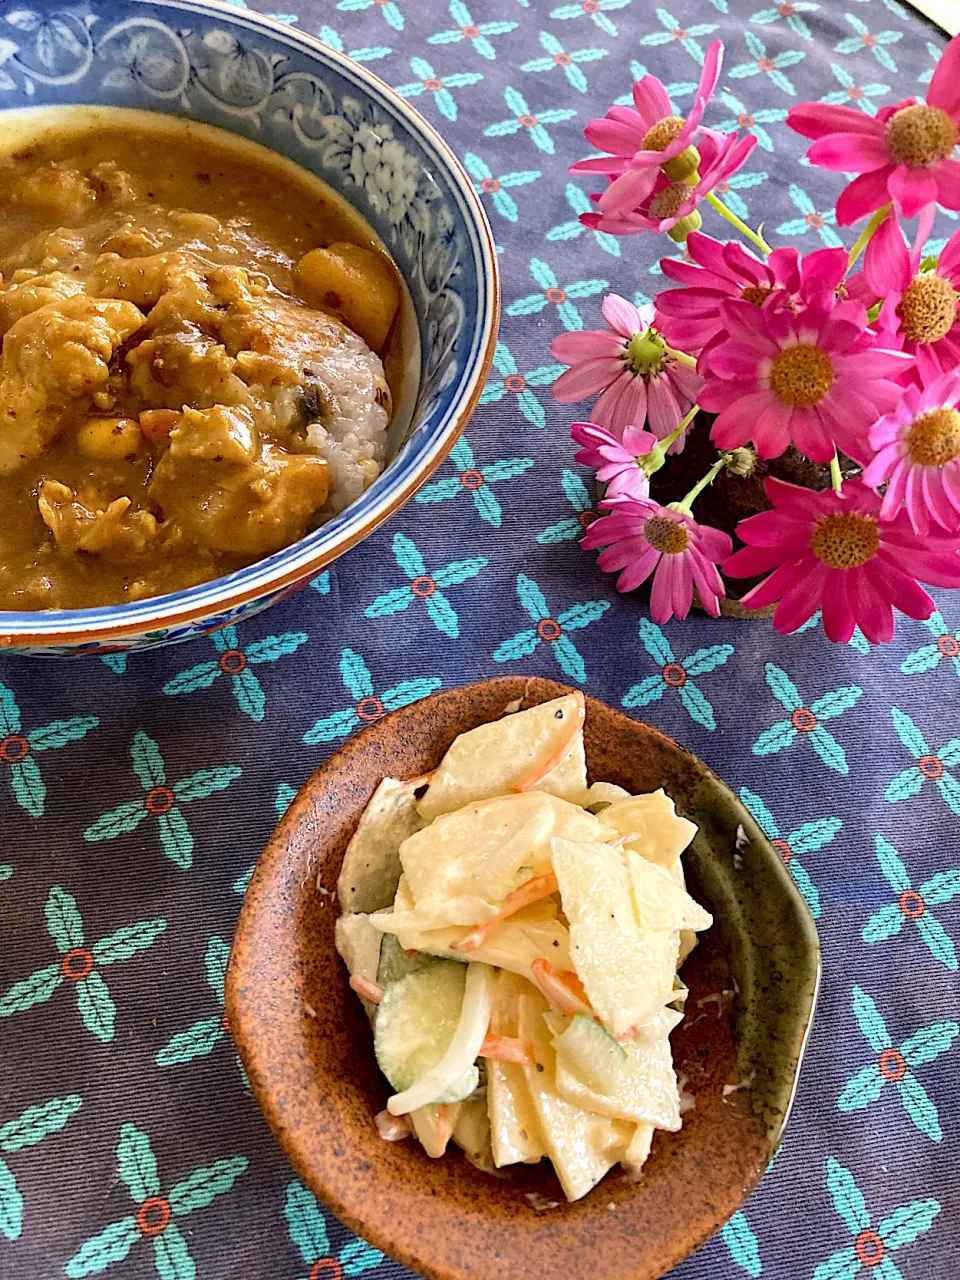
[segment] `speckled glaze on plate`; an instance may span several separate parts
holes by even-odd
[[[390,1092],[374,1061],[370,1031],[334,947],[335,885],[347,841],[381,777],[412,777],[434,768],[456,734],[499,716],[514,698],[529,706],[570,691],[553,681],[509,676],[445,691],[386,716],[353,738],[310,777],[273,835],[250,882],[235,934],[226,983],[227,1015],[255,1096],[298,1175],[350,1228],[424,1277],[439,1280],[561,1280],[595,1274],[607,1280],[655,1280],[704,1242],[738,1208],[771,1161],[787,1121],[816,998],[821,963],[814,924],[778,854],[731,791],[698,759],[655,729],[587,697],[585,735],[589,777],[607,779],[639,793],[663,786],[700,830],[685,858],[689,889],[716,917],[683,970],[690,990],[687,1018],[672,1038],[678,1073],[694,1104],[678,1134],[658,1133],[640,1179],[613,1172],[581,1202],[567,1206],[548,1163],[505,1170],[502,1179],[479,1173],[459,1153],[431,1161],[414,1143],[383,1143],[372,1122]]]

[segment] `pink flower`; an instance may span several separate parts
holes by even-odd
[[[839,225],[848,225],[892,201],[903,215],[910,219],[935,202],[948,209],[960,210],[960,165],[954,157],[960,122],[960,36],[946,46],[928,88],[926,105],[909,98],[894,106],[882,108],[874,118],[855,108],[808,102],[789,109],[786,123],[803,136],[817,140],[807,153],[810,162],[835,171],[859,174],[842,192],[835,207]]]
[[[719,312],[728,336],[710,351],[707,383],[699,399],[702,407],[718,414],[710,436],[719,449],[730,449],[753,441],[759,455],[776,457],[792,444],[814,462],[830,462],[836,447],[859,460],[864,451],[862,441],[877,418],[894,407],[903,389],[890,380],[911,358],[903,352],[875,348],[875,336],[866,329],[866,315],[861,305],[849,302],[825,304],[822,294],[798,315],[786,310],[768,314],[741,300],[722,302]]]
[[[563,333],[554,339],[550,349],[555,358],[570,366],[553,384],[553,395],[559,403],[572,403],[601,392],[591,412],[591,421],[621,436],[627,426],[641,427],[646,420],[659,440],[675,429],[698,396],[704,382],[694,369],[675,359],[658,333],[652,328],[653,306],[645,306],[642,312],[622,297],[611,293],[605,298],[601,309],[609,327],[601,330]],[[683,437],[671,448],[678,453],[683,446]]]
[[[769,573],[768,577],[744,596],[741,603],[748,608],[760,608],[778,602],[772,623],[782,635],[798,630],[820,607],[827,636],[836,643],[849,641],[857,624],[867,639],[875,643],[891,640],[894,628],[892,606],[911,617],[924,621],[934,611],[934,602],[918,582],[953,588],[960,586],[960,536],[917,536],[904,510],[891,521],[880,518],[881,498],[859,480],[845,482],[840,495],[831,490],[817,492],[770,478],[765,481],[766,494],[775,507],[738,524],[737,533],[747,545],[723,563],[723,571],[737,578]]]
[[[660,505],[649,498],[639,499],[624,496],[602,504],[614,508],[612,514],[602,517],[591,525],[580,544],[588,549],[605,548],[598,558],[598,566],[605,571],[621,570],[616,589],[622,592],[632,591],[654,573],[651,595],[651,614],[656,623],[664,623],[672,617],[685,618],[691,608],[693,587],[697,587],[703,607],[713,616],[719,616],[719,599],[725,596],[725,588],[716,565],[731,553],[732,541],[725,532],[696,523],[690,516]]]
[[[739,138],[732,134],[724,135],[711,132],[700,140],[699,178],[694,186],[686,180],[673,180],[661,172],[656,173],[646,194],[632,205],[620,200],[615,209],[610,209],[604,202],[612,187],[602,195],[590,197],[597,201],[600,212],[580,214],[580,222],[594,229],[616,235],[627,235],[645,232],[661,233],[670,231],[683,219],[690,216],[704,197],[743,166],[757,143],[756,137],[749,134]]]
[[[887,487],[880,508],[880,519],[894,519],[903,502],[915,532],[925,535],[930,531],[930,521],[953,534],[960,534],[960,414],[956,407],[960,397],[960,373],[952,369],[922,389],[912,386],[906,389],[896,407],[874,425],[869,434],[869,445],[878,452],[863,473],[863,483],[875,489],[886,482]]]
[[[889,215],[868,243],[863,271],[855,286],[859,297],[872,303],[882,299],[883,304],[876,326],[881,346],[900,348],[914,357],[916,366],[905,373],[921,386],[960,364],[960,326],[957,309],[960,280],[960,231],[954,233],[944,248],[934,270],[922,272],[918,269],[922,244],[927,240],[922,228],[918,234],[913,250],[908,250],[896,219]]]
[[[606,428],[589,422],[579,422],[571,424],[571,438],[582,447],[575,455],[575,460],[582,465],[595,469],[598,482],[606,485],[608,498],[625,494],[637,498],[647,498],[649,490],[649,480],[641,464],[643,457],[651,452],[657,443],[657,437],[651,433],[629,426],[623,433],[622,442]]]
[[[650,193],[662,165],[669,166],[686,151],[699,131],[704,110],[719,78],[723,47],[722,42],[714,41],[707,50],[693,107],[685,119],[677,116],[661,81],[649,74],[633,85],[633,97],[636,110],[621,106],[612,106],[604,117],[590,121],[584,131],[587,142],[610,156],[589,158],[571,166],[570,172],[602,173],[611,177],[612,183],[599,202],[605,215],[631,209]],[[675,176],[681,177],[696,170],[695,156],[682,159]]]

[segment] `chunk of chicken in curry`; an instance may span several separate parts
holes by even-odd
[[[0,162],[0,609],[80,608],[158,595],[220,576],[285,547],[355,500],[387,462],[387,429],[402,367],[397,315],[401,296],[397,273],[357,216],[257,150],[241,151],[184,128],[144,136],[119,127],[48,136]]]

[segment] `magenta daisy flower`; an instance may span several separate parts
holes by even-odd
[[[639,499],[624,496],[601,504],[613,511],[591,524],[580,544],[588,549],[604,548],[598,558],[598,566],[605,571],[621,571],[616,586],[620,592],[632,591],[654,574],[651,596],[651,615],[657,623],[664,623],[672,617],[686,618],[692,603],[693,587],[697,588],[702,606],[713,616],[719,616],[719,600],[725,596],[725,587],[716,565],[729,555],[732,545],[730,537],[720,530],[699,524],[688,515],[660,505],[649,498]]]
[[[642,311],[622,297],[611,293],[604,300],[601,310],[609,328],[591,331],[571,331],[554,338],[550,349],[556,359],[570,366],[553,384],[553,394],[558,403],[574,403],[601,392],[590,414],[591,422],[608,428],[618,437],[630,426],[642,427],[646,420],[659,440],[670,434],[695,402],[704,382],[694,369],[673,358],[660,334],[652,328],[653,306],[645,306]],[[683,437],[671,448],[678,453],[683,446]]]
[[[931,521],[953,535],[960,533],[960,414],[956,407],[960,397],[960,373],[953,369],[921,389],[913,385],[906,389],[896,407],[873,426],[869,434],[869,445],[878,452],[863,472],[863,483],[875,489],[887,483],[880,509],[880,519],[891,520],[904,503],[915,532],[924,535],[930,531]]]
[[[662,165],[675,178],[682,178],[697,170],[696,153],[689,150],[700,129],[704,109],[719,79],[723,45],[715,40],[707,50],[693,106],[687,118],[677,116],[661,80],[649,74],[635,83],[632,90],[635,108],[612,106],[604,117],[590,121],[584,130],[587,141],[608,156],[588,158],[571,166],[569,171],[579,173],[603,173],[613,180],[601,199],[600,208],[606,214],[632,209],[650,193]]]
[[[893,409],[903,389],[890,379],[912,360],[906,353],[877,348],[875,335],[866,330],[866,314],[860,304],[849,302],[825,304],[822,296],[798,314],[785,310],[769,314],[739,299],[722,303],[719,310],[728,336],[710,351],[706,385],[698,400],[703,408],[718,414],[710,435],[719,449],[731,449],[752,441],[761,456],[776,457],[791,444],[813,461],[824,463],[833,459],[835,447],[860,461],[864,451],[863,439],[877,418]]]
[[[934,612],[934,601],[919,583],[953,588],[960,587],[960,536],[917,536],[904,510],[887,522],[880,517],[881,498],[860,480],[845,482],[839,495],[832,490],[817,492],[769,477],[764,486],[774,509],[746,519],[737,526],[738,536],[748,545],[723,562],[723,571],[734,578],[770,574],[740,601],[746,608],[762,608],[778,601],[772,624],[782,635],[796,631],[820,608],[827,637],[836,642],[849,642],[857,625],[871,643],[890,641],[894,630],[893,607],[915,619],[925,620]]]
[[[926,239],[921,229],[912,251],[907,248],[897,220],[891,215],[881,225],[867,246],[863,271],[855,285],[858,297],[884,301],[876,326],[880,345],[900,348],[915,358],[915,368],[906,372],[921,386],[960,365],[960,324],[958,314],[960,282],[960,230],[950,237],[932,271],[919,271],[921,248]]]
[[[960,127],[960,37],[955,37],[945,48],[930,83],[925,105],[908,98],[892,107],[884,107],[872,118],[856,108],[808,102],[789,109],[787,122],[797,133],[816,140],[806,155],[811,162],[831,170],[858,174],[841,193],[836,206],[837,222],[847,226],[891,201],[906,218],[916,217],[925,207],[938,203],[946,209],[960,210],[960,164],[954,157]]]
[[[595,470],[597,481],[605,485],[607,496],[611,498],[623,494],[638,498],[647,498],[649,491],[649,479],[642,465],[643,458],[651,452],[658,442],[656,435],[634,427],[626,427],[621,440],[606,428],[589,422],[578,422],[571,425],[571,436],[574,442],[582,446],[575,455],[576,462]]]
[[[597,202],[599,212],[588,212],[580,215],[580,222],[593,229],[615,235],[629,235],[644,232],[669,233],[684,219],[691,216],[702,199],[717,186],[738,171],[749,157],[758,140],[751,133],[739,138],[733,135],[711,133],[703,136],[698,144],[700,153],[699,176],[695,184],[685,180],[674,180],[662,172],[656,173],[646,195],[632,206],[621,200],[613,210],[604,203],[612,187],[602,195],[590,197]],[[699,227],[699,213],[694,224]]]

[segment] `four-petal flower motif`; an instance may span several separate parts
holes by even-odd
[[[740,787],[740,797],[783,860],[807,903],[814,919],[820,919],[821,909],[819,892],[808,872],[798,861],[798,856],[818,850],[834,839],[842,826],[842,820],[835,817],[822,818],[805,822],[784,838],[770,810],[760,796],[745,787]]]
[[[495,60],[497,51],[489,38],[509,33],[519,25],[515,22],[504,20],[498,20],[476,23],[463,0],[449,0],[449,12],[456,27],[439,32],[427,37],[427,44],[444,44],[465,42],[486,60]]]
[[[349,51],[345,50],[343,42],[337,31],[328,25],[324,24],[319,27],[317,34],[320,40],[340,52],[347,52],[347,56],[355,61],[361,62],[377,60],[390,55],[393,50],[387,46],[370,46],[353,49]]]
[[[408,99],[426,93],[431,94],[441,114],[449,121],[456,121],[458,117],[458,107],[449,89],[472,85],[483,79],[482,73],[474,72],[459,72],[439,77],[430,63],[418,56],[410,58],[411,71],[420,79],[396,87],[396,91],[402,96]]]
[[[322,1207],[298,1180],[292,1180],[287,1187],[284,1208],[284,1214],[291,1239],[296,1246],[305,1265],[310,1268],[308,1280],[338,1280],[343,1275],[354,1276],[377,1267],[383,1260],[384,1255],[361,1239],[356,1237],[350,1239],[332,1256],[327,1218]]]
[[[678,19],[662,8],[657,8],[656,16],[665,30],[642,36],[639,43],[647,47],[658,47],[675,41],[689,54],[698,65],[703,66],[705,58],[705,51],[699,41],[699,37],[710,35],[717,30],[717,24],[701,23],[685,28]]]
[[[112,1263],[123,1261],[140,1240],[152,1240],[154,1266],[161,1280],[195,1280],[196,1267],[188,1248],[188,1243],[176,1220],[206,1207],[216,1198],[228,1192],[247,1167],[249,1161],[241,1155],[215,1161],[212,1165],[195,1169],[164,1194],[156,1160],[148,1135],[131,1123],[122,1126],[116,1152],[119,1176],[137,1207],[136,1212],[110,1224],[96,1235],[86,1240],[65,1265],[65,1274],[72,1280],[77,1280],[106,1270]]]
[[[458,616],[442,591],[443,587],[459,585],[476,576],[490,563],[484,556],[451,562],[432,573],[428,571],[420,551],[409,537],[399,532],[393,537],[392,550],[397,564],[410,580],[408,586],[393,589],[377,597],[363,612],[367,618],[380,618],[390,616],[406,609],[416,601],[422,602],[431,620],[438,630],[455,640],[460,634]]]
[[[590,228],[580,221],[580,214],[594,212],[595,208],[581,188],[574,183],[567,182],[565,189],[566,200],[576,215],[574,219],[558,224],[548,230],[545,237],[549,241],[563,241],[577,238],[586,233],[593,235],[599,247],[612,256],[621,257],[621,250],[618,238],[605,232]]]
[[[919,1131],[935,1142],[941,1142],[943,1136],[937,1109],[912,1070],[932,1061],[948,1050],[960,1031],[960,1025],[953,1021],[944,1021],[920,1029],[896,1046],[874,1001],[860,986],[854,985],[852,992],[852,1009],[860,1030],[876,1057],[847,1081],[837,1101],[838,1108],[845,1112],[864,1110],[880,1098],[886,1084],[893,1084],[907,1115]]]
[[[536,541],[542,545],[555,545],[562,542],[580,538],[586,528],[598,518],[600,514],[595,508],[582,479],[574,471],[564,468],[561,477],[561,487],[575,514],[550,526],[537,535]]]
[[[960,678],[960,633],[950,631],[941,613],[937,610],[923,623],[935,637],[934,643],[921,646],[907,655],[900,666],[901,673],[911,675],[933,671],[944,659],[952,663],[955,672]]]
[[[753,744],[752,750],[755,755],[766,755],[786,749],[799,737],[807,739],[825,765],[844,775],[849,772],[845,751],[829,731],[824,728],[822,722],[839,716],[852,707],[864,692],[859,686],[844,686],[823,695],[808,705],[804,703],[795,684],[782,669],[771,663],[766,663],[765,668],[767,682],[773,694],[789,713],[789,718],[775,723],[762,733]]]
[[[960,738],[952,738],[936,751],[932,751],[924,736],[909,715],[896,706],[891,709],[893,725],[903,745],[917,762],[892,778],[884,791],[884,798],[892,804],[918,795],[926,781],[935,782],[941,796],[953,812],[960,817],[960,782],[949,772],[949,768],[960,763]]]
[[[333,714],[320,719],[304,734],[303,741],[311,746],[349,736],[357,729],[382,717],[385,713],[410,704],[436,691],[442,684],[441,678],[420,678],[404,681],[376,695],[371,673],[361,655],[346,647],[341,654],[339,668],[342,681],[353,701],[351,705]],[[279,812],[280,796],[278,791],[277,806]]]
[[[465,493],[470,495],[476,510],[483,520],[495,528],[501,528],[503,511],[492,486],[504,480],[516,478],[535,465],[533,458],[516,458],[504,459],[478,467],[472,448],[465,436],[459,439],[450,451],[449,460],[460,473],[455,477],[435,480],[424,486],[415,498],[418,504],[431,504],[455,498]]]
[[[112,1041],[115,1033],[116,1006],[100,971],[103,967],[132,958],[138,952],[147,949],[168,926],[163,918],[146,919],[121,928],[91,944],[87,945],[83,922],[74,897],[57,884],[48,893],[44,910],[47,931],[60,957],[55,963],[41,968],[17,982],[0,997],[0,1018],[23,1012],[48,1000],[64,983],[73,986],[79,1015],[86,1029],[104,1044]]]
[[[609,287],[609,281],[597,278],[575,281],[561,286],[550,265],[536,257],[531,257],[529,264],[531,274],[540,288],[539,292],[518,299],[505,308],[506,314],[513,316],[536,314],[548,306],[554,306],[563,324],[568,331],[579,331],[583,329],[583,320],[572,301],[594,296]]]
[[[880,1280],[901,1280],[901,1274],[890,1254],[912,1241],[929,1229],[940,1210],[940,1204],[933,1199],[915,1201],[896,1210],[873,1230],[865,1200],[849,1170],[831,1156],[826,1163],[826,1182],[836,1212],[854,1238],[854,1244],[838,1251],[817,1266],[813,1274],[813,1280],[853,1280],[865,1267]]]
[[[81,1105],[81,1097],[76,1094],[61,1098],[52,1098],[45,1103],[28,1107],[20,1115],[0,1126],[0,1151],[6,1154],[14,1154],[25,1148],[36,1145],[52,1134],[62,1130]],[[8,1163],[0,1157],[0,1234],[8,1241],[19,1240],[23,1227],[24,1199],[15,1176]]]
[[[873,102],[873,98],[882,98],[891,91],[890,87],[875,82],[859,85],[845,69],[832,62],[831,70],[842,89],[824,95],[819,101],[830,105],[847,106],[854,104],[867,114],[872,116],[876,115],[878,108]]]
[[[517,591],[521,603],[536,625],[532,628],[523,630],[501,644],[492,655],[496,662],[514,661],[532,654],[542,642],[548,644],[558,664],[565,674],[582,684],[586,679],[586,670],[583,658],[569,637],[568,632],[586,627],[601,617],[610,607],[609,601],[590,601],[575,605],[553,616],[544,596],[536,582],[521,572],[516,579]]]
[[[795,183],[791,183],[788,189],[790,197],[802,216],[782,222],[776,229],[777,234],[791,240],[811,230],[815,231],[826,247],[842,247],[842,240],[834,229],[836,225],[836,212],[832,209],[821,212],[817,210],[806,191]]]
[[[896,73],[898,69],[895,61],[884,46],[899,42],[903,37],[904,31],[886,30],[872,34],[866,24],[853,14],[847,13],[843,16],[856,35],[844,39],[834,46],[835,51],[844,54],[851,54],[865,48],[870,50],[876,60],[890,72]]]
[[[463,156],[463,163],[474,181],[474,187],[479,195],[489,195],[497,212],[514,224],[518,221],[519,212],[516,202],[510,194],[508,189],[525,185],[536,181],[541,175],[540,170],[513,171],[495,177],[486,162],[474,152],[466,151]]]
[[[581,93],[588,92],[588,83],[586,77],[579,64],[595,61],[607,56],[609,50],[602,48],[586,48],[570,52],[566,50],[561,42],[550,32],[540,31],[539,41],[547,56],[538,57],[521,64],[521,72],[545,72],[562,69],[569,84]]]
[[[236,628],[231,625],[215,632],[209,637],[218,654],[215,660],[202,662],[183,671],[162,685],[162,692],[169,695],[190,693],[211,687],[221,676],[229,676],[233,695],[241,711],[257,723],[263,721],[266,708],[266,696],[258,678],[249,668],[253,665],[274,662],[294,652],[310,638],[303,632],[294,632],[268,636],[262,639],[241,645]]]
[[[46,786],[35,758],[37,754],[78,741],[99,724],[99,719],[94,716],[73,717],[65,720],[56,720],[35,729],[24,732],[21,712],[13,691],[0,681],[0,773],[9,769],[9,783],[17,804],[34,818],[42,816],[45,808]]]
[[[786,117],[787,109],[775,108],[764,108],[752,111],[738,98],[728,91],[723,91],[720,95],[722,100],[735,114],[715,127],[720,131],[728,133],[738,128],[751,133],[756,137],[761,148],[769,152],[773,151],[774,146],[772,137],[763,125],[782,122]]]
[[[373,7],[379,9],[385,21],[396,31],[402,31],[404,27],[404,19],[396,0],[339,0],[336,6],[339,11],[354,12]]]
[[[87,841],[99,841],[112,839],[133,831],[147,818],[155,816],[164,855],[180,868],[187,869],[192,865],[194,841],[181,809],[182,804],[205,798],[228,787],[243,772],[238,765],[202,769],[171,785],[167,785],[166,766],[158,744],[142,730],[138,730],[130,744],[132,767],[144,791],[144,797],[124,802],[97,818],[82,834]]]
[[[497,341],[492,365],[501,378],[489,377],[480,398],[480,405],[499,401],[508,393],[515,395],[521,412],[528,422],[540,429],[546,426],[545,410],[531,388],[551,385],[564,370],[564,366],[559,364],[542,365],[523,374],[520,373],[514,357],[504,342]]]
[[[876,853],[881,870],[897,897],[870,917],[862,931],[862,939],[869,944],[898,936],[905,921],[913,921],[933,957],[952,972],[958,972],[958,960],[954,943],[929,908],[949,901],[960,894],[960,869],[951,869],[935,873],[916,890],[899,854],[890,842],[878,833],[876,837]]]
[[[218,1012],[195,1022],[184,1031],[176,1033],[166,1045],[157,1052],[155,1059],[157,1065],[162,1067],[186,1063],[198,1057],[210,1054],[219,1042],[228,1036],[229,1028],[224,1008],[224,988],[226,968],[230,949],[228,944],[219,936],[212,936],[208,942],[204,958],[206,981],[213,995]],[[239,1056],[235,1056],[236,1064],[244,1085],[248,1085],[247,1077]]]
[[[615,36],[619,33],[617,26],[606,14],[625,8],[632,0],[576,0],[576,2],[564,4],[550,11],[549,16],[556,20],[568,20],[586,16],[602,31],[609,36]]]
[[[545,126],[566,121],[577,114],[576,108],[553,108],[535,114],[531,110],[524,96],[510,85],[504,89],[504,96],[507,106],[513,114],[508,118],[487,127],[482,133],[487,137],[503,137],[525,130],[537,148],[548,155],[555,154],[555,144]]]
[[[749,18],[750,22],[767,25],[784,20],[789,29],[802,38],[812,40],[813,34],[801,14],[818,10],[821,6],[808,0],[781,0],[781,2],[769,8],[758,11]]]
[[[622,705],[631,709],[647,706],[663,697],[667,690],[675,690],[688,714],[699,724],[712,731],[717,727],[713,707],[694,682],[694,678],[705,674],[726,663],[735,651],[732,645],[715,645],[700,649],[682,660],[677,660],[671,645],[662,628],[647,618],[642,618],[639,624],[639,637],[645,649],[661,669],[630,688],[622,699]]]
[[[765,45],[754,33],[748,30],[744,34],[745,42],[753,60],[730,68],[727,72],[730,78],[740,79],[765,73],[781,91],[795,97],[796,90],[793,84],[784,73],[784,68],[795,66],[805,58],[806,54],[798,50],[786,50],[779,53],[774,57],[769,56]]]

